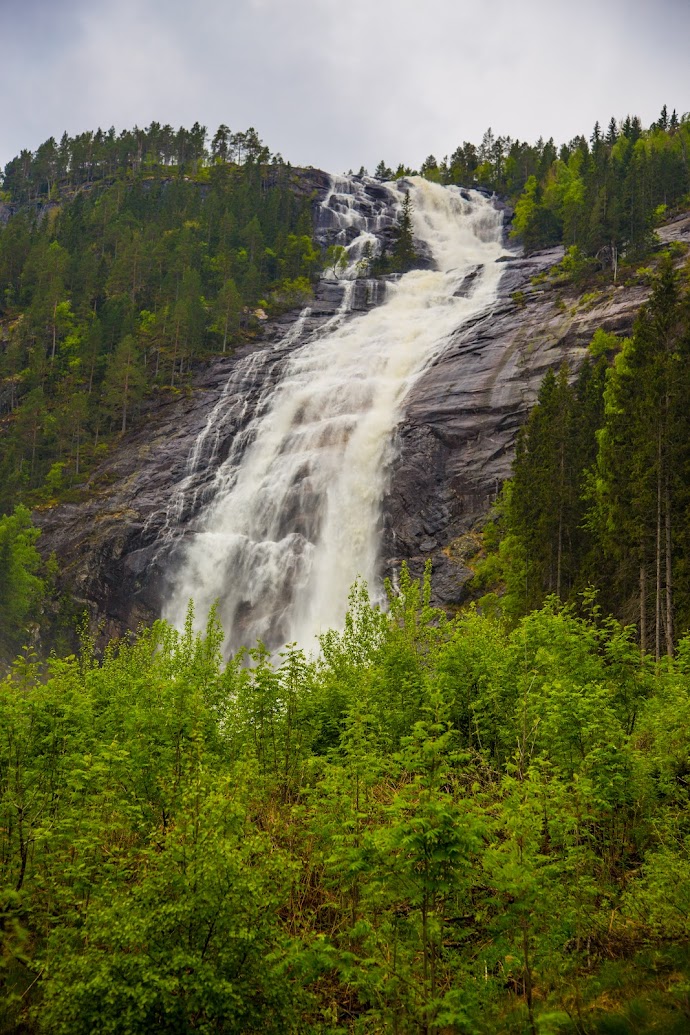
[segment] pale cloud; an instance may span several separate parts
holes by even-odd
[[[647,124],[664,104],[690,110],[690,66],[684,53],[690,33],[690,7],[685,0],[664,0],[653,7],[642,0],[582,0],[577,7],[554,0],[494,0],[490,5],[462,0],[211,0],[197,6],[182,0],[125,0],[116,5],[97,0],[1,0],[5,55],[0,71],[0,90],[5,100],[0,125],[0,165],[24,147],[35,148],[46,136],[116,125],[117,129],[154,120],[189,125],[199,119],[212,132],[221,121],[236,129],[254,125],[269,145],[296,164],[314,164],[337,171],[379,161],[418,163],[430,152],[443,157],[465,139],[479,141],[485,128],[531,141],[540,135],[565,140],[580,132],[590,133],[594,121],[637,112]]]

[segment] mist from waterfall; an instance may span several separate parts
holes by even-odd
[[[261,638],[272,650],[293,640],[310,650],[319,631],[342,625],[350,587],[358,576],[366,580],[373,594],[380,592],[378,571],[381,505],[392,469],[394,435],[409,388],[460,327],[494,302],[503,266],[496,261],[503,254],[501,213],[483,195],[414,178],[405,182],[411,192],[415,237],[426,245],[437,269],[412,271],[387,284],[384,302],[362,315],[346,319],[348,290],[340,313],[286,358],[279,383],[257,402],[253,418],[214,474],[206,504],[187,534],[164,617],[181,626],[189,599],[193,598],[199,625],[217,600],[228,652]],[[394,183],[385,186],[389,203],[372,212],[369,200],[361,205],[356,180],[338,178],[321,206],[348,250],[350,279],[367,242],[375,248],[403,196]],[[202,435],[208,440],[221,413],[216,411]]]

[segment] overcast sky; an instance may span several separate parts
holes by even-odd
[[[589,134],[595,121],[637,113],[649,125],[665,102],[680,113],[690,110],[690,0],[455,0],[151,0],[0,0],[0,31],[3,41],[0,65],[0,166],[25,147],[33,150],[47,137],[113,125],[119,130],[156,121],[188,126],[198,119],[212,133],[221,121],[238,131],[253,124],[267,145],[295,164],[310,164],[336,172],[385,162],[418,165],[430,152],[441,158],[464,140],[479,142],[486,128],[532,142],[540,135],[562,142],[581,132]]]

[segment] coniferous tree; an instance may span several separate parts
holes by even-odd
[[[123,435],[126,430],[129,418],[136,403],[141,397],[143,386],[143,374],[140,356],[133,335],[129,334],[122,339],[108,363],[103,388],[103,402],[107,410],[114,416],[119,412],[120,416],[120,430]]]
[[[639,591],[638,617],[643,650],[649,647],[647,631],[651,612],[655,655],[673,652],[674,628],[673,557],[676,472],[679,468],[678,449],[684,438],[684,420],[675,423],[681,412],[678,401],[679,346],[683,335],[677,277],[670,259],[663,262],[649,302],[636,323],[634,334],[618,357],[606,390],[606,408],[597,466],[600,527],[607,548],[620,558],[619,575],[623,587],[631,588],[630,560],[636,559]]]
[[[577,483],[574,468],[572,424],[574,405],[574,393],[569,383],[567,366],[563,366],[557,375],[552,372],[547,373],[540,388],[537,404],[518,440],[509,508],[509,525],[521,537],[526,555],[526,606],[538,606],[545,592],[566,598],[573,577],[572,541],[576,519]]]
[[[225,353],[228,341],[239,330],[242,305],[242,299],[232,278],[228,278],[218,294],[214,310],[215,319],[210,329],[222,336],[222,352]]]
[[[413,267],[415,259],[414,241],[412,215],[412,204],[409,191],[405,191],[401,209],[397,222],[392,250],[392,261],[397,272],[406,272]]]

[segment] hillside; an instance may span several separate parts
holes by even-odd
[[[566,360],[577,370],[598,327],[623,336],[630,334],[637,312],[649,293],[649,285],[634,277],[625,287],[605,289],[583,306],[569,287],[569,305],[563,305],[563,291],[546,283],[533,287],[530,279],[551,267],[563,254],[549,251],[507,263],[500,303],[483,320],[458,334],[457,340],[415,386],[401,427],[394,474],[384,504],[387,538],[385,567],[407,560],[419,575],[427,558],[433,559],[435,597],[439,603],[459,603],[466,595],[463,586],[470,574],[460,558],[453,559],[453,543],[483,522],[503,480],[509,476],[517,432],[536,400],[543,375]],[[240,349],[232,359],[218,359],[194,380],[192,393],[156,409],[143,428],[121,443],[91,477],[83,502],[64,503],[35,513],[42,532],[41,547],[47,554],[55,549],[74,596],[95,618],[105,617],[105,636],[119,634],[159,615],[167,589],[165,566],[167,509],[160,502],[169,500],[186,476],[186,462],[239,359],[248,353]],[[326,284],[320,289],[322,318],[328,319],[338,310],[338,286]],[[257,382],[239,384],[237,389],[248,399],[257,399],[271,374],[260,362]],[[217,452],[221,458],[230,447],[220,439]],[[200,471],[200,485],[208,479],[209,470]],[[239,429],[231,424],[224,434],[235,435]],[[273,344],[269,341],[263,347],[271,356]],[[246,346],[254,354],[261,345]]]
[[[151,1032],[227,1035],[680,1035],[690,1028],[688,761],[690,757],[690,454],[690,187],[684,155],[690,121],[663,117],[646,131],[633,119],[560,149],[487,137],[479,148],[387,178],[292,169],[251,135],[217,131],[208,154],[202,128],[83,135],[25,153],[7,167],[0,239],[3,516],[0,520],[0,1025],[0,1035],[147,1035]],[[646,184],[639,223],[628,217],[640,176]]]

